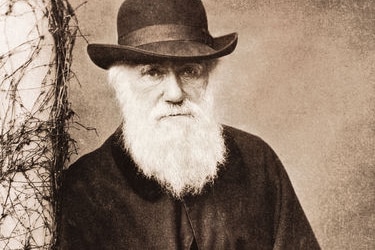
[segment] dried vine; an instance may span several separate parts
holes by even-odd
[[[72,8],[66,0],[52,0],[48,2],[41,0],[27,0],[23,1],[11,0],[5,2],[6,6],[1,5],[0,22],[5,35],[4,42],[0,45],[7,47],[7,51],[0,53],[0,105],[0,249],[49,249],[55,247],[59,208],[58,203],[59,199],[58,195],[61,179],[61,173],[67,160],[71,154],[70,149],[74,143],[68,133],[69,122],[74,114],[68,101],[68,84],[72,77],[71,67],[72,59],[72,51],[77,31],[77,21]],[[31,20],[34,26],[30,30],[24,41],[12,47],[12,34],[10,30],[18,20]],[[46,54],[51,56],[46,62],[43,58]],[[27,27],[29,23],[21,23]]]
[[[55,96],[51,115],[51,119],[53,122],[52,131],[53,161],[51,172],[51,192],[54,198],[52,201],[55,213],[55,218],[57,222],[60,213],[58,191],[61,181],[61,174],[65,163],[68,157],[70,137],[67,131],[68,127],[66,123],[70,120],[72,114],[74,114],[69,105],[67,93],[67,84],[71,75],[72,51],[74,45],[77,29],[73,29],[69,26],[71,18],[74,18],[74,11],[67,1],[55,0],[51,0],[51,14],[49,19],[55,46],[56,77],[55,80]],[[57,226],[57,231],[59,230]]]

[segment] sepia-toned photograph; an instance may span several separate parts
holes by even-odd
[[[107,2],[95,0],[0,0],[0,249],[61,249],[65,250],[104,249],[270,249],[278,250],[301,249],[350,249],[369,250],[375,247],[375,2],[368,0],[118,0]]]

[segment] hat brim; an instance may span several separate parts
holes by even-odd
[[[136,47],[121,45],[99,44],[88,44],[87,51],[91,60],[100,68],[107,69],[113,64],[120,61],[126,61],[143,63],[160,61],[164,60],[181,61],[200,61],[218,58],[232,53],[237,44],[238,37],[237,33],[232,33],[227,35],[215,38],[214,37],[212,46],[192,41],[166,41],[143,45]]]

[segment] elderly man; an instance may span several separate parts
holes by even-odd
[[[210,75],[214,71],[218,58],[229,54],[236,48],[237,33],[213,38],[208,31],[206,13],[200,0],[127,0],[122,5],[117,16],[118,36],[118,45],[92,44],[88,45],[88,53],[92,61],[101,68],[108,69],[110,85],[114,88],[123,117],[123,122],[118,130],[97,150],[81,158],[66,171],[62,189],[61,220],[58,240],[60,249],[320,249],[281,163],[271,148],[259,138],[231,127],[220,125],[212,115],[214,83],[210,83]]]

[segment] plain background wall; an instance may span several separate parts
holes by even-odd
[[[234,53],[222,59],[212,83],[216,85],[216,111],[222,122],[259,135],[271,145],[284,163],[301,202],[323,249],[375,249],[375,219],[374,213],[375,147],[375,3],[371,0],[278,0],[274,1],[248,0],[205,0],[205,4],[208,15],[210,31],[215,37],[235,31],[239,32],[239,43]],[[80,83],[72,82],[70,89],[70,99],[76,114],[76,121],[86,126],[96,128],[97,134],[76,124],[70,130],[78,145],[78,155],[72,156],[72,161],[99,146],[119,126],[120,118],[113,94],[106,84],[106,73],[91,63],[86,53],[86,40],[78,38],[75,49],[73,67]],[[91,0],[81,6],[84,0],[70,0],[78,15],[81,32],[90,43],[116,43],[116,15],[122,0],[107,2]]]

